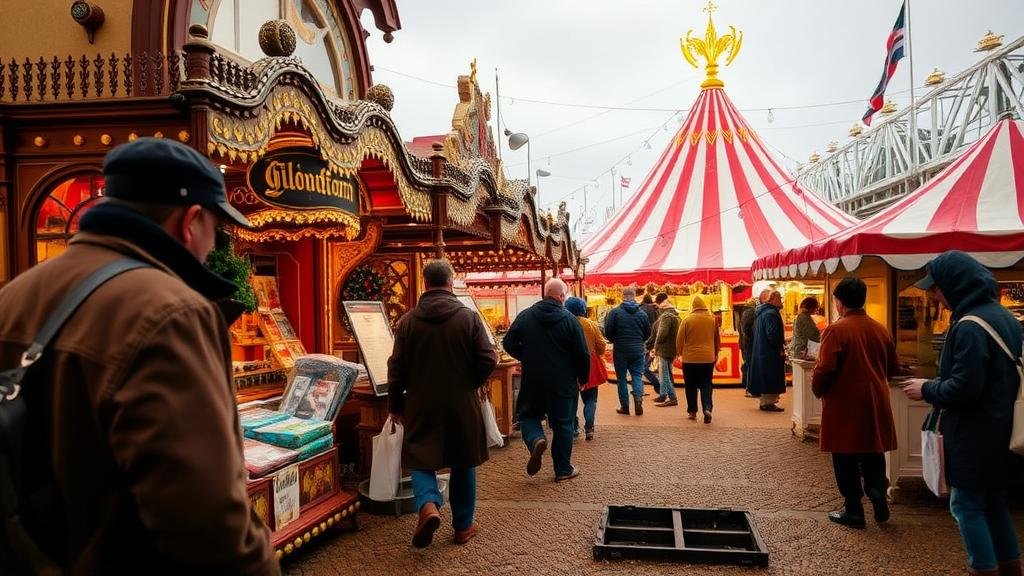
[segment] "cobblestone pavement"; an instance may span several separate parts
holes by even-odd
[[[955,526],[943,502],[926,495],[908,499],[910,504],[894,504],[892,523],[859,531],[829,523],[824,513],[840,506],[828,456],[819,452],[815,444],[800,442],[790,434],[790,414],[759,412],[755,400],[743,398],[742,389],[715,390],[715,417],[711,425],[686,420],[684,407],[654,408],[648,396],[643,417],[615,415],[617,402],[613,385],[601,389],[596,441],[575,443],[572,461],[583,471],[579,478],[555,485],[549,457],[538,476],[528,477],[524,470],[528,453],[518,437],[509,446],[492,451],[491,460],[479,469],[477,518],[482,532],[466,546],[452,546],[449,509],[442,509],[443,524],[429,549],[416,550],[409,543],[417,519],[413,514],[399,518],[362,514],[360,532],[333,534],[303,550],[285,566],[286,574],[307,576],[325,574],[379,575],[402,574],[511,574],[535,576],[573,574],[844,575],[963,575],[965,559]],[[756,524],[771,553],[768,569],[620,560],[594,561],[591,552],[600,512],[605,504],[741,508],[753,510]],[[1024,535],[1024,519],[1017,515],[1018,530]],[[788,394],[781,403],[788,409]]]

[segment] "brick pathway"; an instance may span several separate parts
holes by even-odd
[[[913,505],[893,505],[893,522],[883,527],[870,522],[867,531],[847,529],[829,522],[824,513],[840,506],[828,456],[819,452],[816,445],[799,442],[790,434],[790,413],[764,413],[738,389],[715,390],[715,419],[711,425],[685,420],[684,407],[658,408],[648,405],[644,417],[617,415],[614,386],[602,386],[595,442],[576,442],[573,458],[583,475],[569,482],[555,485],[549,457],[539,475],[530,478],[524,472],[528,452],[518,438],[508,447],[492,451],[492,459],[479,470],[477,519],[481,527],[480,535],[464,547],[451,545],[451,524],[443,524],[430,548],[418,551],[408,544],[417,518],[361,515],[362,531],[331,535],[299,552],[284,568],[289,575],[506,574],[534,576],[572,574],[658,574],[872,575],[962,575],[965,561],[954,522],[942,502],[929,497],[913,498]],[[750,508],[771,555],[768,569],[630,561],[593,561],[591,551],[600,511],[605,504],[623,504]],[[1018,518],[1018,530],[1024,535],[1024,519]],[[442,513],[445,523],[451,522],[447,507]],[[781,403],[788,408],[789,395]]]

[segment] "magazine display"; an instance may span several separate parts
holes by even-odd
[[[297,417],[333,421],[340,409],[344,404],[359,374],[360,366],[333,356],[317,354],[303,356],[296,359],[294,376],[284,393],[284,399],[280,409]]]
[[[248,438],[243,438],[243,444],[245,465],[251,479],[263,476],[272,471],[301,458],[301,452],[271,445]]]
[[[317,380],[310,388],[299,404],[294,414],[296,417],[306,419],[327,420],[336,402],[341,386],[338,382],[326,380]]]
[[[297,449],[298,457],[299,460],[305,460],[331,448],[334,444],[334,439],[332,435],[327,435],[302,446]]]
[[[311,420],[290,417],[284,420],[246,432],[245,436],[277,446],[288,448],[297,448],[331,433],[331,422]]]
[[[240,413],[239,415],[241,428],[246,432],[271,424],[282,421],[289,418],[290,414],[282,411],[277,411],[264,408],[254,408]]]

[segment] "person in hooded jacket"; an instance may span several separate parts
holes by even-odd
[[[674,359],[678,356],[676,338],[680,325],[680,318],[677,310],[665,293],[661,293],[657,296],[660,300],[659,307],[660,313],[652,329],[652,334],[649,341],[653,341],[655,355],[659,362],[659,374],[661,381],[660,393],[654,404],[659,407],[669,407],[679,405],[674,387],[674,381],[672,372]]]
[[[552,432],[552,457],[556,483],[579,476],[579,469],[571,464],[573,433],[573,422],[580,387],[588,383],[590,368],[590,354],[579,322],[563,305],[567,296],[567,287],[562,280],[556,278],[548,281],[544,288],[545,298],[519,314],[502,341],[506,352],[521,362],[522,376],[517,409],[524,441],[530,453],[526,471],[531,477],[539,471],[547,444],[541,420],[546,414]]]
[[[760,397],[760,410],[778,412],[784,411],[777,403],[781,394],[785,392],[785,354],[784,325],[781,317],[782,297],[778,291],[771,291],[767,302],[757,306],[753,337],[752,356],[749,368],[750,393],[756,397]]]
[[[591,357],[588,383],[581,386],[578,399],[582,399],[583,405],[585,440],[590,441],[594,439],[596,414],[599,385],[606,383],[607,375],[603,359],[606,349],[607,343],[597,324],[587,317],[587,307],[583,298],[571,297],[565,301],[565,308],[575,316],[579,322]],[[578,423],[574,418],[574,427],[578,433]]]
[[[940,358],[938,378],[929,380],[909,379],[903,390],[913,400],[924,399],[940,412],[940,431],[943,436],[946,480],[950,488],[950,510],[959,527],[971,574],[1018,576],[1022,573],[1019,545],[1007,502],[1007,490],[1013,459],[1020,458],[1008,450],[1013,421],[1013,406],[1019,392],[1020,379],[1015,363],[980,324],[964,317],[973,316],[982,319],[998,334],[1018,362],[1024,336],[1020,325],[998,301],[998,287],[991,272],[971,256],[960,251],[949,251],[938,256],[927,265],[927,276],[915,285],[953,312]]]
[[[497,363],[496,353],[480,316],[461,302],[452,292],[454,272],[447,260],[434,260],[424,265],[423,276],[426,290],[420,297],[415,308],[400,319],[395,331],[393,352],[388,361],[389,409],[392,419],[404,424],[403,467],[410,469],[419,520],[411,544],[420,548],[429,545],[440,523],[439,507],[444,503],[437,484],[436,469],[450,468],[450,498],[455,544],[464,544],[477,534],[478,527],[474,520],[476,496],[476,468],[488,459],[486,434],[480,407],[482,388]]]
[[[712,396],[712,388],[714,367],[720,352],[720,334],[715,317],[710,312],[702,297],[696,294],[691,301],[691,311],[685,318],[679,328],[676,340],[676,347],[680,355],[683,368],[688,418],[692,420],[696,419],[697,407],[697,396],[699,390],[704,424],[711,424],[713,407]]]
[[[651,326],[647,316],[635,301],[636,288],[628,287],[622,290],[623,302],[608,314],[605,321],[605,335],[613,345],[613,361],[618,383],[618,391],[620,406],[615,412],[622,414],[629,415],[629,388],[627,384],[628,377],[632,377],[632,388],[636,416],[643,414],[642,400],[643,396],[642,378],[647,360],[645,344],[651,333]]]

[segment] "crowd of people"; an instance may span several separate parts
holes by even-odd
[[[269,543],[269,532],[245,496],[241,435],[231,390],[228,323],[238,311],[228,300],[235,288],[202,266],[222,223],[247,227],[248,221],[228,204],[220,172],[194,150],[172,141],[141,138],[112,151],[105,162],[106,200],[84,215],[66,253],[19,276],[1,289],[0,358],[9,367],[0,377],[24,386],[27,461],[11,449],[12,411],[3,412],[0,448],[0,567],[4,573],[169,573],[278,574],[280,569]],[[544,298],[517,316],[504,338],[503,348],[522,363],[517,413],[528,455],[525,473],[538,475],[549,446],[543,420],[551,430],[550,450],[555,483],[579,477],[571,456],[581,402],[585,440],[594,440],[598,391],[608,378],[602,357],[612,342],[620,415],[643,415],[643,380],[652,360],[658,365],[656,407],[678,406],[671,369],[678,357],[683,369],[687,418],[713,421],[712,377],[721,346],[718,323],[701,296],[693,296],[689,313],[683,318],[665,293],[639,305],[631,287],[600,328],[559,278],[544,285]],[[1020,552],[1006,491],[1019,458],[1009,448],[1021,378],[1022,325],[1000,304],[993,273],[968,255],[954,250],[934,258],[918,287],[953,313],[935,379],[907,378],[901,392],[931,405],[941,422],[951,514],[959,527],[971,574],[1021,576]],[[449,468],[454,544],[464,545],[476,536],[476,469],[489,458],[481,401],[498,357],[481,318],[453,294],[454,271],[447,261],[435,260],[421,271],[426,289],[414,309],[399,320],[389,363],[389,413],[405,426],[403,465],[410,470],[419,517],[411,544],[427,547],[440,525],[443,502],[436,471]],[[889,382],[911,374],[899,361],[890,331],[866,313],[867,285],[851,276],[837,283],[831,296],[838,318],[823,328],[816,299],[802,300],[788,354],[805,359],[811,342],[819,342],[810,388],[823,404],[819,448],[830,455],[843,507],[827,514],[832,523],[866,529],[865,496],[876,524],[890,521],[884,454],[897,446]],[[758,399],[760,410],[779,412],[778,395],[785,391],[785,341],[779,292],[764,291],[740,318],[745,393]],[[65,324],[52,349],[38,343],[51,311],[84,284],[96,291]]]

